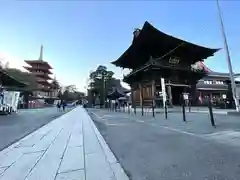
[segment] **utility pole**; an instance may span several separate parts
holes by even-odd
[[[106,88],[106,83],[105,85],[106,81],[105,83],[106,78],[105,80],[106,76],[105,78],[106,75],[104,71],[101,75],[102,80],[101,78],[102,84],[102,98],[101,98],[103,101],[103,108],[105,108],[106,92],[105,94]]]
[[[218,13],[221,29],[222,34],[224,42],[224,46],[226,53],[226,58],[228,65],[229,72],[230,76],[232,92],[233,97],[235,102],[236,110],[238,113],[240,109],[239,108],[239,98],[236,91],[236,87],[234,75],[232,68],[232,66],[230,56],[229,49],[228,47],[226,35],[223,22],[222,15],[220,7],[219,0],[216,0],[217,4]]]
[[[105,93],[106,89],[105,84],[105,75],[103,75],[102,79],[103,77],[103,108],[105,108],[105,99],[106,101],[105,96],[106,96]]]

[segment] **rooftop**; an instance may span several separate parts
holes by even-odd
[[[131,45],[117,60],[112,62],[114,65],[125,68],[135,69],[143,65],[150,60],[150,57],[155,58],[160,58],[168,54],[167,58],[173,57],[178,57],[186,61],[190,64],[193,64],[198,61],[202,61],[212,55],[220,49],[214,49],[208,48],[201,46],[185,41],[164,33],[160,31],[153,26],[148,22],[146,21],[143,26],[141,30],[134,31],[134,37]]]
[[[31,66],[35,64],[42,64],[40,65],[44,66],[49,69],[53,69],[48,62],[44,61],[43,58],[43,46],[41,46],[39,59],[37,60],[25,60],[25,62]]]
[[[199,62],[198,66],[201,66],[205,71],[208,75],[208,76],[213,77],[223,77],[230,78],[230,77],[229,73],[217,72],[213,71],[206,66],[203,62]],[[240,75],[240,73],[235,73],[234,75],[235,77],[239,77]]]
[[[33,71],[40,70],[43,72],[50,74],[52,74],[52,72],[50,70],[53,68],[46,62],[35,62],[35,60],[31,61],[31,59],[28,63],[28,61],[24,61],[29,65],[30,65],[30,67],[28,66],[23,66],[24,68],[31,72]],[[36,66],[39,65],[41,66]]]
[[[12,76],[7,73],[7,72],[2,69],[0,69],[0,75],[1,79],[0,82],[1,80],[0,84],[0,86],[2,82],[2,86],[7,87],[11,86],[18,87],[24,87],[27,85],[24,83],[19,81]]]

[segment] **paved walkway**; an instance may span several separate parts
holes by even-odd
[[[5,149],[0,152],[0,180],[128,180],[128,178],[96,127],[84,109],[78,106],[77,108],[53,121]]]

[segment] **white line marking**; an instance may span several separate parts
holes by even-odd
[[[178,129],[172,128],[165,126],[158,125],[152,124],[148,124],[156,127],[162,127],[160,128],[166,129],[177,132],[184,134],[193,136],[198,137],[202,137],[202,135],[197,134],[185,131],[180,130]]]
[[[150,124],[146,122],[141,120],[137,120],[132,118],[128,118],[131,119],[136,122],[141,123],[147,123],[145,124],[150,125],[155,127],[159,127],[165,129],[166,129],[180,133],[193,136],[198,137],[203,137],[203,136],[198,134],[192,133],[177,129],[168,127],[166,126],[158,125],[154,124]]]
[[[104,118],[93,112],[90,112],[99,119],[103,121],[102,122],[106,125],[108,125],[107,119]],[[92,119],[92,118],[91,117],[91,119]]]
[[[117,124],[107,123],[107,126],[125,126],[127,124]]]

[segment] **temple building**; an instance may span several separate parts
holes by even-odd
[[[232,99],[232,93],[230,77],[229,73],[224,73],[212,71],[212,70],[208,68],[201,62],[199,62],[198,65],[204,69],[206,73],[206,76],[199,80],[196,86],[197,92],[199,99],[199,105],[206,105],[207,101],[207,97],[210,96],[212,100],[216,102],[217,103],[216,101],[224,101],[224,99]],[[235,80],[236,85],[240,86],[239,85],[240,81]],[[240,75],[240,74],[235,74],[235,79],[239,77]],[[234,105],[232,104],[230,103],[230,105]]]
[[[121,82],[120,79],[111,79],[107,84],[107,86],[105,88],[105,100],[114,98],[116,94],[117,94],[121,95],[116,97],[119,97],[126,96],[130,91],[122,86],[120,82]],[[90,104],[97,105],[101,105],[100,99],[101,93],[97,91],[99,90],[93,88],[89,88],[88,91],[88,95],[87,99],[89,103]]]
[[[121,102],[126,102],[130,99],[129,98],[127,94],[131,91],[130,90],[123,87],[120,82],[120,79],[114,79],[110,81],[110,87],[112,87],[108,89],[107,99],[111,100],[115,100],[117,99]]]
[[[26,84],[17,80],[17,79],[8,74],[5,70],[0,68],[0,87],[2,87],[6,89],[11,89],[13,88],[14,90],[18,90],[18,89],[26,86]]]
[[[50,71],[52,68],[49,64],[49,63],[43,60],[43,46],[41,46],[39,59],[37,60],[25,60],[25,61],[29,66],[30,67],[24,66],[25,70],[26,69],[31,73],[34,75],[35,75],[38,86],[37,90],[33,92],[33,96],[36,97],[44,97],[42,98],[51,97],[55,97],[57,93],[51,88],[52,84],[48,81],[53,79],[48,75],[51,75],[53,73]]]
[[[197,66],[196,64],[203,61],[212,55],[220,49],[213,49],[200,46],[174,37],[166,34],[157,29],[148,22],[145,22],[142,29],[136,29],[133,34],[133,39],[131,44],[127,50],[116,60],[111,63],[119,67],[130,69],[132,71],[124,77],[123,81],[129,84],[131,88],[133,104],[133,107],[139,106],[150,106],[154,107],[161,104],[166,104],[167,101],[170,106],[179,105],[183,102],[183,94],[188,94],[188,98],[191,99],[191,104],[197,104],[199,98],[197,89],[197,85],[200,79],[204,78],[208,72],[202,67]]]

